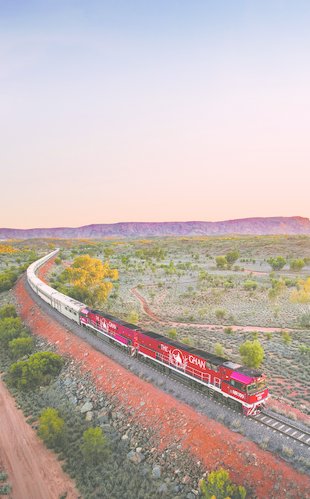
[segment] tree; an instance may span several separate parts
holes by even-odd
[[[29,355],[32,351],[33,347],[33,339],[30,337],[22,337],[20,338],[16,338],[10,341],[9,343],[10,355],[15,359],[21,358],[25,355]]]
[[[215,259],[217,268],[222,270],[223,269],[227,266],[227,260],[225,256],[217,256]]]
[[[39,419],[39,427],[38,434],[44,441],[49,447],[54,447],[62,443],[64,437],[65,423],[63,419],[59,415],[57,410],[53,408],[48,407],[42,411],[42,413]]]
[[[61,273],[58,280],[63,283],[67,283],[73,287],[66,290],[73,297],[84,302],[93,307],[98,307],[103,304],[106,300],[113,287],[111,280],[115,280],[118,279],[118,273],[117,269],[111,269],[108,262],[103,262],[97,258],[93,258],[89,255],[82,255],[77,257],[76,257],[72,265]]]
[[[68,277],[69,282],[74,285],[86,287],[91,287],[97,285],[101,282],[106,278],[117,279],[118,277],[118,271],[115,269],[111,269],[108,262],[103,263],[100,259],[93,258],[88,255],[81,255],[76,258],[71,266],[67,269],[65,271]]]
[[[200,489],[203,497],[207,499],[245,499],[246,495],[246,489],[242,486],[238,486],[232,483],[230,479],[230,476],[228,471],[221,468],[219,470],[209,473],[207,481],[203,480],[200,481]]]
[[[250,341],[248,340],[242,344],[239,349],[240,354],[242,358],[244,364],[249,367],[258,368],[261,364],[264,358],[264,350],[259,341],[258,340]]]
[[[290,262],[290,269],[293,271],[300,271],[305,265],[305,261],[301,258],[297,258],[299,259],[292,259]]]
[[[291,297],[290,297],[292,302],[297,303],[301,303],[303,304],[310,303],[310,277],[309,277],[304,281],[299,281],[298,285],[299,289],[292,292]]]
[[[267,260],[267,263],[271,266],[274,271],[278,271],[282,269],[286,264],[286,259],[281,256],[276,256],[278,257],[271,258]]]
[[[92,464],[96,464],[107,454],[108,448],[106,439],[101,428],[99,427],[91,427],[83,432],[83,440],[81,446],[81,451],[83,456],[86,461]]]
[[[240,256],[239,252],[237,250],[233,250],[233,251],[228,252],[225,257],[228,265],[231,266],[237,261]]]
[[[8,304],[1,307],[0,312],[0,319],[7,318],[16,318],[17,316],[16,310],[14,306],[15,305]]]

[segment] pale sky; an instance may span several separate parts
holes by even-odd
[[[30,228],[35,227],[70,226],[127,221],[161,221],[202,220],[211,221],[260,216],[310,216],[310,1],[251,0],[112,0],[0,0],[0,166],[1,170],[0,227]]]

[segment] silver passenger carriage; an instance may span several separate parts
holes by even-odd
[[[27,279],[29,284],[35,293],[39,295],[42,299],[62,314],[74,321],[80,324],[79,316],[80,310],[86,307],[86,305],[76,300],[57,291],[43,282],[37,277],[36,272],[43,264],[58,253],[59,248],[40,259],[30,265],[27,270]]]

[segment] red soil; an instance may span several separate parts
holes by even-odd
[[[15,290],[16,298],[20,305],[20,313],[23,319],[29,326],[34,334],[38,334],[57,346],[58,350],[61,354],[68,354],[80,362],[82,370],[92,373],[97,388],[109,395],[114,395],[123,411],[134,414],[134,420],[143,426],[152,428],[158,435],[160,449],[165,449],[173,442],[178,441],[184,449],[190,450],[195,457],[209,470],[222,466],[230,470],[232,478],[236,483],[245,484],[252,487],[258,498],[277,498],[281,497],[306,498],[310,487],[310,481],[308,477],[296,471],[284,462],[259,447],[245,438],[232,432],[222,425],[196,412],[191,408],[137,377],[102,354],[96,351],[84,341],[75,336],[58,323],[43,313],[26,292],[24,278],[17,283]]]

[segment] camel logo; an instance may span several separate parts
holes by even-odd
[[[173,349],[175,350],[169,352],[169,363],[174,365],[178,368],[184,369],[185,371],[188,361],[187,363],[187,359],[181,351],[177,349]]]
[[[108,326],[105,319],[104,318],[100,318],[99,324],[99,328],[107,332],[109,331]]]

